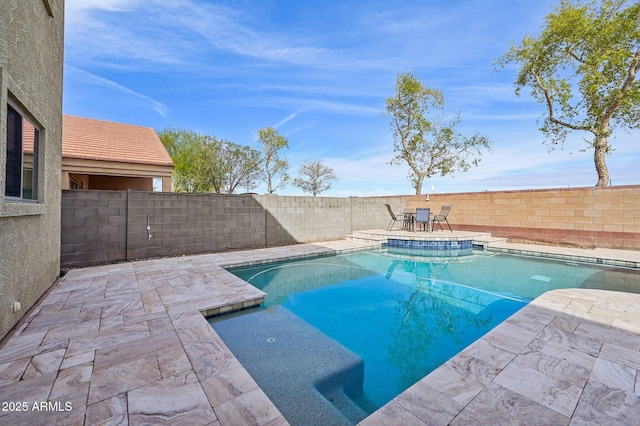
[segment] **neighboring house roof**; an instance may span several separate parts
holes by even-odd
[[[99,120],[65,115],[63,119],[62,144],[62,157],[128,163],[160,165],[165,166],[173,166],[173,162],[154,129],[147,127]]]

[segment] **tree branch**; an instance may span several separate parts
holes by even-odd
[[[569,55],[570,56],[577,61],[583,64],[586,62],[583,58],[577,55],[572,49],[568,48],[567,47],[566,51]]]
[[[543,93],[545,97],[548,109],[549,118],[553,123],[558,124],[562,126],[567,127],[573,130],[580,130],[589,131],[595,134],[595,130],[591,127],[574,125],[568,122],[566,122],[555,117],[554,112],[552,100],[548,90],[542,83],[539,77],[536,72],[532,71],[532,75],[534,76],[537,85]]]
[[[602,123],[606,123],[609,122],[615,111],[618,107],[622,98],[626,95],[633,85],[635,81],[636,75],[640,69],[640,48],[638,48],[630,65],[627,76],[621,87],[619,94],[615,97],[610,106],[606,109],[602,119]]]

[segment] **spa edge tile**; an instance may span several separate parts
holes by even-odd
[[[568,425],[570,418],[537,403],[528,398],[493,383],[485,387],[483,391],[460,412],[450,424],[452,426],[470,426],[475,425],[479,426],[494,425],[545,426],[552,425],[557,426]]]

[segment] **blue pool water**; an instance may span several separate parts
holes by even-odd
[[[457,257],[433,257],[416,250],[390,249],[232,269],[230,271],[268,294],[264,305],[258,310],[226,318],[211,319],[211,323],[230,348],[291,424],[354,424],[390,400],[442,364],[542,293],[552,289],[573,287],[596,288],[640,292],[640,274],[634,270],[482,252],[469,252]]]

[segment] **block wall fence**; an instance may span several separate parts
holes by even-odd
[[[254,248],[339,239],[358,230],[386,228],[390,218],[384,204],[389,202],[398,213],[404,209],[404,197],[349,198],[280,196],[276,195],[233,195],[162,193],[133,190],[126,191],[62,190],[61,246],[61,269],[147,258]]]
[[[426,201],[426,195],[406,197],[406,208],[430,207],[432,211],[439,211],[442,204],[454,204],[448,220],[454,229],[492,232],[492,236],[499,236],[528,239],[546,242],[571,244],[584,247],[598,247],[640,250],[640,185],[628,186],[594,187],[486,192],[429,194],[429,201]]]
[[[429,206],[435,213],[444,204],[454,204],[449,219],[453,229],[491,232],[495,236],[509,237],[582,246],[640,250],[640,185],[599,188],[594,187],[533,190],[429,194],[429,202],[425,196],[353,197],[348,198],[263,195],[232,195],[157,193],[133,190],[119,191],[64,190],[62,194],[61,269],[146,258],[254,248],[339,239],[359,230],[385,229],[390,219],[384,204],[389,202],[395,212]]]

